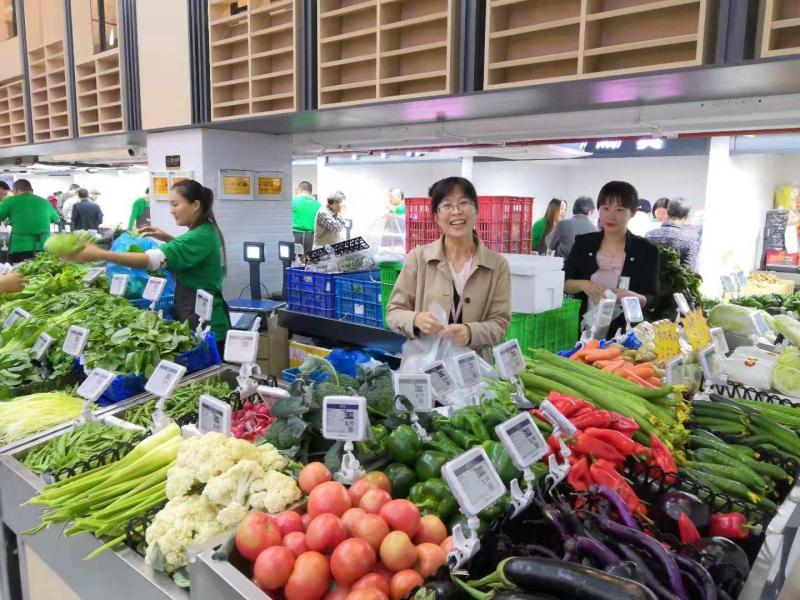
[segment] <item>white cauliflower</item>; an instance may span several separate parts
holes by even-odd
[[[222,507],[217,517],[222,524],[231,527],[236,526],[246,515],[248,511],[246,507],[249,498],[251,484],[259,480],[264,476],[264,472],[259,463],[253,460],[241,460],[224,473],[210,479],[203,490],[203,495],[210,503]]]
[[[271,470],[266,473],[264,477],[253,482],[250,489],[250,505],[253,509],[264,510],[269,513],[279,513],[302,498],[302,492],[293,478],[277,471]]]
[[[187,565],[187,550],[192,544],[204,541],[220,533],[227,528],[217,521],[217,509],[201,495],[189,495],[170,500],[157,515],[145,534],[147,545],[146,562],[155,568],[158,566],[159,550],[164,560],[163,569],[169,573]]]
[[[289,465],[289,459],[282,455],[275,447],[267,443],[257,447],[261,455],[259,461],[264,471],[271,471],[269,470],[282,471]]]

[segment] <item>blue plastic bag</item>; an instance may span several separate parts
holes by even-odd
[[[175,283],[174,275],[166,269],[157,274],[151,273],[144,269],[137,269],[109,263],[107,266],[106,275],[109,281],[115,274],[123,274],[128,275],[128,284],[126,292],[126,299],[138,299],[142,297],[143,291],[150,276],[156,275],[165,277],[167,281],[163,296],[174,295]],[[113,243],[111,247],[111,252],[144,252],[151,249],[155,249],[160,246],[154,239],[137,237],[125,232],[120,235]]]
[[[367,354],[359,350],[351,349],[352,350],[334,349],[327,358],[337,372],[355,378],[357,373],[357,368],[359,364],[372,362],[372,358]]]

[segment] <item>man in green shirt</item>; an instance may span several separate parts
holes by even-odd
[[[316,216],[321,206],[317,199],[312,196],[312,186],[310,182],[306,181],[301,181],[297,188],[296,194],[292,200],[293,222],[293,227],[295,242],[302,245],[304,250],[304,254],[308,254],[312,250],[314,229],[316,222]]]
[[[390,214],[395,214],[401,216],[406,215],[405,198],[404,192],[399,188],[391,188],[388,193],[389,195],[389,210]]]
[[[136,199],[133,204],[128,229],[132,230],[134,226],[138,229],[150,225],[150,213],[149,188],[146,188],[144,196]]]
[[[25,179],[20,179],[14,182],[12,190],[13,194],[0,203],[0,221],[9,220],[12,228],[9,252],[9,262],[16,263],[31,258],[38,252],[42,250],[44,243],[50,235],[50,223],[56,224],[60,223],[60,216],[47,200],[33,194],[33,190],[29,181]]]

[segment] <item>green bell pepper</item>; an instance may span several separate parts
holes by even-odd
[[[392,488],[392,497],[395,499],[403,499],[408,497],[411,489],[417,482],[416,476],[413,469],[407,465],[396,462],[390,464],[384,468],[383,472],[390,480]]]
[[[508,495],[505,495],[480,513],[479,512],[479,517],[482,521],[489,522],[499,518],[503,513],[509,504],[510,500]]]
[[[432,514],[439,516],[445,522],[457,511],[457,503],[445,482],[441,479],[435,478],[415,484],[412,488],[409,495],[409,500],[415,504],[423,515]]]
[[[485,410],[481,417],[483,423],[490,433],[492,439],[497,440],[497,435],[494,428],[508,419],[505,414],[493,408]]]
[[[431,437],[430,441],[425,443],[424,447],[429,450],[434,450],[446,454],[452,458],[463,452],[463,449],[458,445],[442,431],[436,431]]]
[[[456,428],[451,425],[442,426],[442,431],[451,439],[462,448],[462,451],[473,447],[480,444],[477,438],[470,433]]]
[[[472,407],[463,407],[455,411],[450,419],[453,427],[465,431],[471,432],[473,436],[477,438],[479,443],[486,441],[491,439],[489,432],[482,421],[480,415],[476,409]]]
[[[386,443],[386,448],[393,460],[410,465],[414,465],[418,456],[422,452],[423,446],[422,441],[409,425],[404,424],[397,427],[389,436]]]
[[[461,524],[462,528],[462,533],[466,536],[470,536],[470,529],[468,523],[468,517],[462,513],[458,513],[455,517],[452,518],[448,524],[448,531],[452,532],[457,524]],[[485,535],[488,531],[488,525],[484,520],[480,519],[480,523],[478,529],[478,536],[481,537]]]
[[[367,462],[367,463],[375,461],[385,456],[386,452],[386,441],[388,437],[388,429],[383,425],[378,424],[371,428],[371,436],[373,439],[356,442],[354,448],[356,456],[361,463]]]
[[[494,441],[484,441],[481,445],[484,449],[503,482],[507,484],[513,479],[519,476],[520,472],[516,469],[510,456],[502,444]]]
[[[415,469],[416,476],[419,481],[427,481],[427,480],[440,477],[442,466],[452,458],[448,455],[437,451],[428,450],[419,455],[416,462]]]

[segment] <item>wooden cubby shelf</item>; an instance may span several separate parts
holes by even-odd
[[[24,79],[19,78],[0,83],[0,147],[24,144],[28,142],[28,134],[26,116],[26,109],[24,97]]]
[[[91,136],[125,131],[121,90],[120,48],[114,48],[95,55],[89,59],[75,66],[77,92],[78,136]]]
[[[497,89],[581,78],[617,75],[699,65],[709,60],[713,36],[708,35],[716,0],[489,0],[487,11],[485,89]]]
[[[783,56],[795,54],[800,54],[800,0],[765,0],[764,10],[763,27],[761,35],[761,57]]]
[[[212,121],[298,110],[298,65],[299,55],[297,51],[299,36],[300,0],[251,0],[235,14],[231,14],[231,2],[227,0],[209,0],[210,17]]]
[[[33,123],[33,142],[58,140],[71,137],[71,124],[67,94],[67,74],[64,56],[64,40],[55,40],[44,45],[28,48],[28,71],[30,80]]]

